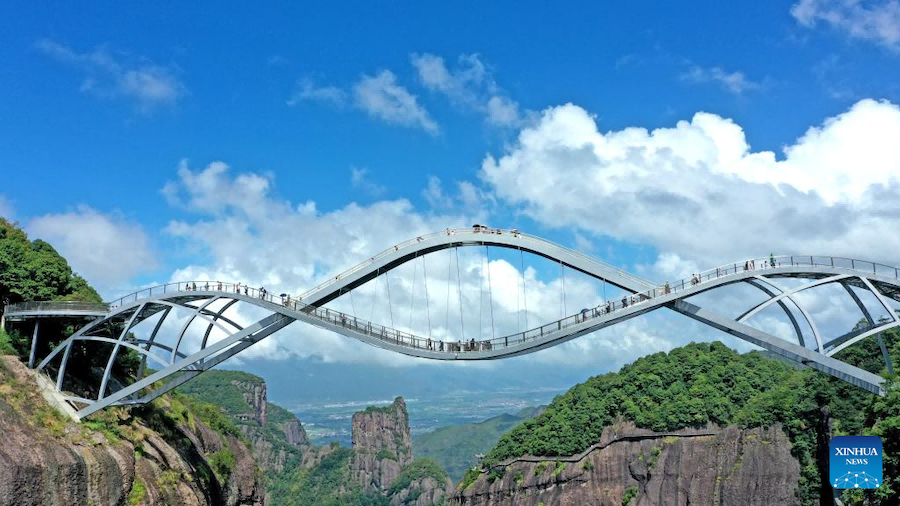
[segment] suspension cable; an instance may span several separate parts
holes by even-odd
[[[445,328],[445,332],[449,338],[449,312],[450,288],[452,259],[453,257],[452,253],[448,249],[448,269],[447,286],[446,311]]]
[[[561,260],[559,261],[561,276],[561,281],[560,302],[559,300],[560,305],[559,308],[561,312],[560,315],[560,319],[565,318],[564,309],[564,293],[565,289],[564,276],[563,266]]]
[[[491,338],[493,339],[495,336],[494,322],[492,306],[492,293],[491,278],[490,269],[489,250],[487,244],[485,247],[486,254],[487,268],[488,277],[489,293],[490,314],[491,320]]]
[[[369,322],[373,321],[375,305],[378,298],[377,294],[377,290],[378,280],[380,276],[380,267],[376,271],[376,276],[374,281],[375,285],[373,292],[372,302],[372,306],[370,312]]]
[[[389,271],[385,271],[385,276],[387,287],[388,296],[389,304],[389,308],[391,323],[391,327],[395,329],[392,308],[392,304],[390,287],[389,278]]]
[[[523,253],[521,247],[519,247],[520,255],[520,259],[522,271],[523,289],[523,293],[525,317],[525,329],[528,330],[528,320],[527,297],[527,289]]]
[[[521,321],[520,298],[519,286],[518,277],[518,273],[517,276],[517,308],[516,312],[517,318],[517,333],[521,332]]]
[[[416,282],[417,270],[417,265],[416,261],[418,252],[416,252],[414,258],[413,262],[414,274],[413,282],[411,290],[410,299],[410,306],[409,327],[409,332],[412,333],[413,311],[414,299]]]
[[[458,279],[458,288],[459,304],[460,314],[461,330],[463,342],[465,339],[464,321],[463,312],[462,300],[461,287],[461,279],[460,274],[459,263],[458,248],[455,248],[456,263]]]
[[[429,339],[432,339],[432,326],[430,316],[430,311],[428,291],[427,284],[427,268],[426,257],[427,256],[423,255],[422,259],[423,267],[423,280],[425,292],[426,304],[426,310],[429,332]]]
[[[483,336],[483,295],[484,273],[484,257],[479,256],[479,266],[480,270],[479,275],[479,312],[478,333],[478,337],[480,340]]]
[[[566,306],[566,266],[562,264],[562,260],[560,260],[559,263],[560,270],[562,270],[563,276],[563,318],[569,315],[569,310]]]
[[[352,315],[353,313],[354,319],[356,316],[355,305],[353,299],[353,294],[352,296],[353,291],[351,288],[349,291],[349,298],[350,296]]]

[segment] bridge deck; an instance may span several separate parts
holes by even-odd
[[[833,358],[834,354],[860,340],[900,325],[900,320],[886,300],[900,300],[900,269],[875,263],[835,257],[797,256],[758,258],[718,267],[679,281],[658,285],[552,243],[513,231],[446,231],[401,243],[298,297],[276,296],[244,285],[209,281],[171,283],[141,290],[104,306],[49,303],[32,303],[10,308],[9,315],[16,318],[89,316],[96,319],[70,337],[40,363],[41,370],[62,352],[62,361],[57,377],[57,389],[61,390],[68,355],[77,340],[115,343],[115,349],[130,348],[163,368],[108,396],[105,392],[116,351],[110,357],[97,400],[71,398],[89,405],[78,412],[83,416],[109,405],[147,402],[297,320],[398,353],[436,360],[492,360],[535,352],[664,307],[668,308],[799,363],[805,364],[875,393],[882,393],[883,378]],[[535,253],[625,289],[628,294],[553,322],[515,334],[484,340],[460,335],[454,340],[438,340],[385,326],[322,306],[384,273],[431,252],[466,246],[496,246]],[[773,303],[784,306],[797,292],[827,283],[839,283],[870,291],[893,319],[870,322],[868,328],[828,341],[823,340],[802,305],[797,306],[809,323],[815,339],[814,348],[809,348],[792,316],[798,339],[797,344],[746,325],[744,320]],[[686,299],[716,288],[740,282],[750,283],[771,296],[737,320],[692,304]],[[153,341],[161,324],[172,309],[180,307],[192,313],[171,346]],[[236,302],[248,303],[271,312],[269,316],[246,328],[231,320],[223,313]],[[208,327],[199,351],[186,355],[180,348],[187,326],[194,318],[207,319]],[[125,338],[130,328],[160,312],[164,312],[148,340],[133,343]],[[778,277],[813,278],[799,288],[779,288]],[[143,388],[177,373],[181,374],[162,387],[138,398]],[[206,341],[213,326],[225,330],[227,337],[212,344]],[[119,335],[108,335],[107,320],[125,324]],[[224,301],[224,305],[213,311],[215,301]],[[223,322],[237,329],[233,331],[223,328]]]
[[[20,321],[33,318],[60,318],[64,317],[93,319],[105,317],[110,311],[110,304],[75,301],[30,301],[11,304],[5,308],[4,319],[12,321]]]

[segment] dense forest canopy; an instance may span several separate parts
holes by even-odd
[[[759,352],[739,354],[719,342],[698,343],[641,358],[617,372],[593,377],[555,398],[542,414],[506,433],[484,459],[486,469],[508,458],[526,455],[553,456],[577,454],[598,441],[604,428],[618,419],[630,420],[640,427],[660,431],[694,427],[737,425],[743,427],[781,425],[792,441],[792,453],[801,464],[800,498],[802,504],[817,504],[821,497],[830,494],[830,487],[820,478],[827,475],[827,463],[817,457],[817,446],[830,421],[835,434],[869,434],[881,436],[885,445],[884,484],[873,494],[879,501],[865,504],[900,505],[900,387],[894,378],[887,378],[887,397],[878,397],[851,385],[813,370],[769,358]],[[885,374],[883,360],[875,340],[871,338],[843,351],[838,358],[873,372]],[[892,356],[900,356],[900,332],[893,330],[883,334]],[[463,487],[476,478],[479,473],[467,473]]]
[[[100,295],[83,278],[73,271],[66,260],[48,243],[40,239],[30,241],[27,235],[18,225],[0,216],[0,313],[7,304],[30,300],[71,300],[95,302],[102,302]]]

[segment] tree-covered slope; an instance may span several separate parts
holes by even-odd
[[[252,374],[231,370],[211,370],[178,387],[178,392],[186,397],[214,405],[238,427],[243,436],[251,441],[255,458],[265,473],[266,488],[274,504],[289,504],[292,492],[287,484],[292,476],[300,469],[304,455],[310,448],[309,442],[300,422],[293,413],[268,401],[266,392],[267,388],[263,379]]]
[[[466,470],[477,464],[476,455],[487,453],[498,441],[502,435],[520,423],[533,417],[542,411],[543,407],[528,407],[514,414],[503,414],[480,422],[442,427],[428,433],[422,434],[415,438],[413,447],[415,456],[431,458],[446,470],[448,475],[455,481],[460,480]]]
[[[593,377],[556,398],[541,415],[526,421],[504,435],[485,458],[485,467],[512,457],[525,455],[556,456],[577,454],[598,441],[604,428],[619,418],[632,421],[640,427],[658,431],[667,431],[710,424],[746,427],[781,425],[792,441],[792,453],[801,465],[800,499],[802,504],[814,504],[831,491],[821,477],[827,477],[827,463],[817,453],[826,442],[827,423],[832,422],[835,434],[856,434],[875,431],[892,435],[900,424],[897,408],[885,400],[899,395],[894,391],[884,399],[810,369],[798,369],[790,364],[767,358],[759,353],[738,354],[721,343],[694,343],[678,349],[641,358],[617,372]],[[880,352],[874,340],[866,340],[842,352],[838,358],[877,373],[884,373]],[[893,356],[900,356],[900,332],[890,331],[883,336]],[[885,489],[896,488],[897,473],[885,465]],[[466,476],[467,483],[477,478],[477,473]]]
[[[40,239],[30,240],[26,234],[18,225],[0,217],[0,313],[4,312],[8,304],[25,301],[70,300],[102,303],[100,295],[84,278],[73,272],[67,261],[48,243]],[[93,384],[98,368],[103,368],[113,345],[108,343],[95,344],[91,346],[75,347],[67,362],[71,381],[68,385],[77,395],[91,395],[80,388],[84,385]],[[62,341],[70,336],[83,321],[67,319],[43,319],[40,328],[40,336],[35,353],[38,358],[44,357]],[[11,349],[20,359],[27,360],[31,346],[31,333],[34,327],[34,320],[26,321],[6,321],[6,336],[0,336],[0,342],[6,342],[7,346],[1,345],[8,353]],[[113,376],[116,381],[127,384],[133,376],[139,364],[139,355],[131,349],[122,349],[117,355],[113,368]]]
[[[75,300],[101,302],[99,294],[80,276],[73,272],[66,259],[59,255],[51,245],[40,239],[30,241],[24,231],[15,224],[0,216],[0,313],[6,304],[30,300]]]
[[[502,437],[485,459],[490,463],[525,454],[542,456],[569,455],[580,452],[598,441],[603,429],[619,417],[633,421],[639,426],[658,431],[705,426],[708,422],[727,426],[734,421],[737,411],[756,395],[786,381],[796,372],[788,365],[753,354],[740,355],[724,345],[717,343],[696,343],[665,353],[658,353],[640,359],[617,372],[593,377],[556,398],[541,415],[524,423]]]
[[[212,370],[195,378],[179,387],[178,391],[187,395],[194,396],[206,402],[218,405],[227,413],[233,416],[241,415],[254,411],[246,400],[243,393],[233,382],[250,383],[262,386],[265,382],[262,378],[246,372],[230,370]]]

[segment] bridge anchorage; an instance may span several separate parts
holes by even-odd
[[[5,317],[8,321],[65,316],[93,319],[56,347],[36,367],[51,379],[58,394],[78,408],[77,417],[84,417],[108,406],[145,404],[298,320],[394,352],[435,360],[489,360],[521,355],[548,348],[661,308],[670,309],[768,350],[775,355],[816,369],[877,394],[883,394],[881,377],[834,358],[837,353],[869,337],[877,338],[889,373],[894,369],[880,335],[883,331],[900,325],[900,318],[890,304],[900,301],[900,269],[853,259],[816,256],[775,256],[753,259],[712,269],[677,282],[653,283],[585,255],[529,234],[477,226],[467,229],[449,229],[407,240],[357,265],[298,296],[269,294],[240,284],[205,281],[171,283],[144,289],[102,306],[63,307],[54,303],[26,303],[8,306]],[[450,285],[454,254],[459,284],[459,251],[464,248],[500,248],[515,256],[530,253],[559,265],[614,287],[622,295],[541,326],[528,328],[526,298],[526,330],[506,335],[474,338],[464,334],[461,290],[459,308],[462,334],[432,333],[430,312],[427,336],[370,321],[355,311],[337,311],[324,305],[346,295],[353,306],[353,292],[383,276],[390,302],[390,271],[412,264],[415,278],[420,263],[427,307],[429,298],[425,257],[447,251],[447,318],[450,311]],[[864,323],[847,334],[829,338],[821,334],[799,296],[805,291],[825,284],[844,288],[864,317]],[[765,298],[736,318],[693,303],[687,299],[733,285],[750,286]],[[98,390],[75,384],[66,373],[72,360],[84,360],[88,343],[106,348]],[[746,321],[769,308],[783,311],[793,328],[794,340],[781,338],[750,325]],[[116,376],[123,354],[140,361],[134,381],[123,385]],[[248,325],[228,312],[237,304],[248,307],[259,319]],[[878,314],[863,303],[857,291],[876,303]],[[486,274],[490,283],[490,263]]]

